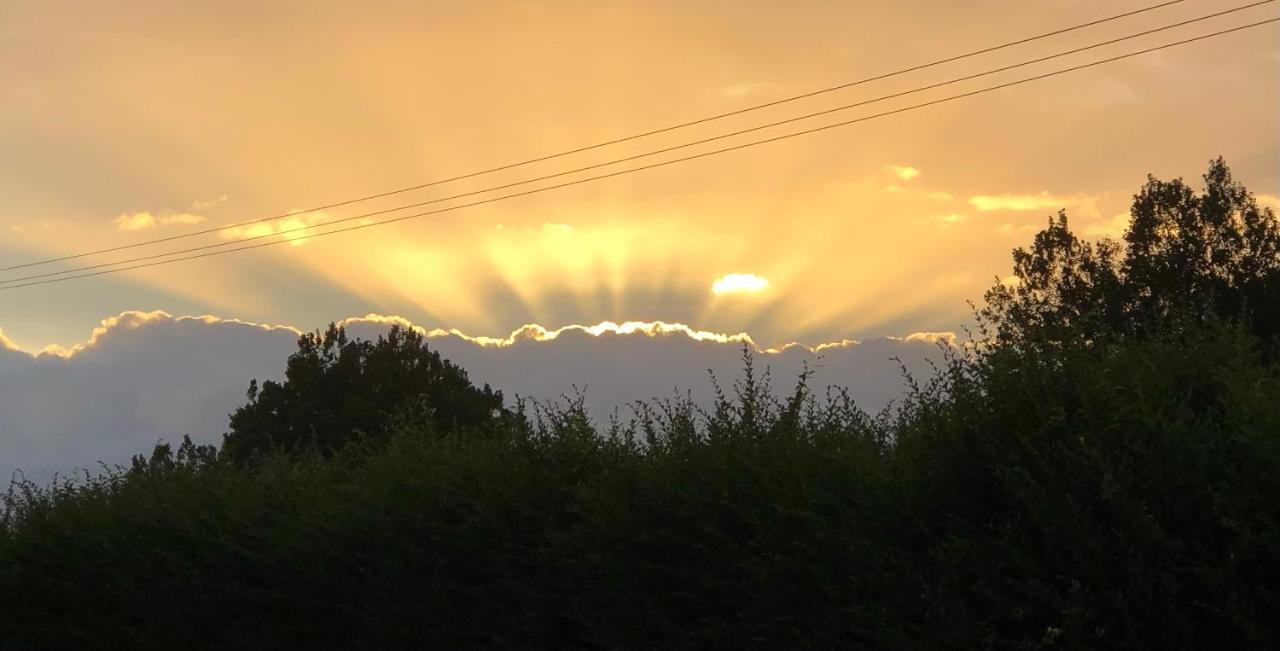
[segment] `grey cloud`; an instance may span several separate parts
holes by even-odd
[[[43,481],[56,471],[64,473],[78,467],[96,467],[97,462],[125,463],[132,454],[148,451],[158,438],[172,440],[187,432],[204,441],[217,440],[229,411],[242,402],[248,378],[279,375],[296,335],[288,329],[266,329],[234,322],[154,317],[130,313],[105,323],[84,346],[66,356],[47,353],[33,356],[17,351],[0,351],[0,482],[20,467],[27,477]]]
[[[86,343],[73,350],[35,355],[0,347],[0,477],[8,477],[16,468],[37,482],[74,468],[126,462],[131,455],[147,451],[158,439],[173,440],[188,432],[199,442],[218,442],[230,412],[243,403],[249,379],[279,379],[299,331],[211,318],[172,317],[166,314],[130,312],[106,321]],[[499,345],[483,345],[466,335],[432,332],[431,346],[466,369],[473,380],[503,390],[509,401],[517,395],[537,400],[553,400],[580,387],[595,418],[603,420],[618,406],[624,416],[631,402],[692,390],[695,399],[706,404],[712,395],[708,370],[728,389],[741,372],[742,341],[699,339],[701,335],[678,330],[658,334],[605,332],[597,336],[581,328],[567,328],[550,339],[541,328],[528,327]],[[904,339],[884,338],[828,345],[815,352],[800,345],[757,355],[758,366],[769,367],[776,391],[787,392],[806,363],[814,370],[814,386],[846,386],[863,407],[875,411],[901,395],[903,385],[897,356],[913,374],[928,373],[927,360],[940,355],[935,336],[919,335]],[[393,318],[368,317],[346,320],[349,334],[369,338],[385,332]]]

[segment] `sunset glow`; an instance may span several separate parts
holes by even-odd
[[[471,5],[393,2],[370,8],[322,0],[298,14],[234,0],[213,11],[199,4],[140,0],[128,13],[97,4],[21,3],[5,8],[0,48],[59,53],[57,57],[0,56],[0,79],[12,93],[0,110],[0,132],[16,154],[0,162],[0,267],[211,228],[209,235],[29,270],[41,273],[212,244],[269,246],[6,292],[0,302],[0,328],[26,349],[72,344],[104,316],[138,308],[309,325],[367,312],[402,314],[416,323],[498,338],[530,322],[552,330],[570,324],[662,320],[712,332],[747,332],[764,347],[953,329],[969,318],[968,304],[1007,271],[1009,255],[1060,209],[1089,237],[1117,236],[1133,190],[1146,176],[1195,178],[1212,155],[1239,162],[1240,179],[1265,198],[1280,196],[1274,99],[1280,92],[1280,51],[1266,29],[1249,31],[970,98],[708,157],[474,206],[478,202],[907,106],[972,88],[942,88],[662,155],[642,154],[792,116],[863,101],[1193,17],[1207,10],[1185,3],[1087,30],[751,113],[542,162],[321,210],[312,207],[459,176],[776,100],[1098,17],[1097,4],[848,3],[738,11],[713,3],[506,6],[502,12]],[[309,234],[358,225],[360,230],[308,238]],[[1126,51],[1119,45],[1098,50],[1097,57]],[[911,37],[945,29],[946,39]],[[247,222],[301,210],[285,219]]]
[[[82,648],[502,648],[1276,648],[1280,584],[1269,570],[1279,544],[1280,410],[1280,30],[1280,0],[845,1],[0,0],[0,481],[0,650]]]
[[[712,286],[712,292],[717,295],[734,294],[752,294],[762,292],[771,287],[768,280],[750,273],[745,274],[733,273],[724,276],[716,280]]]

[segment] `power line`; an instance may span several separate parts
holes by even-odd
[[[214,249],[365,219],[376,216],[512,188],[632,161],[708,143],[909,95],[1024,67],[1203,21],[1270,3],[1275,0],[1261,0],[1253,3],[1156,28],[982,72],[858,102],[723,134],[591,165],[505,184],[377,211],[240,238],[230,241],[204,245],[121,260],[1,280],[0,286],[44,278],[59,276]]]
[[[579,173],[682,149],[871,104],[1026,66],[1205,20],[1273,1],[1263,1],[1150,30],[1024,62],[876,98],[698,140],[609,161],[505,184],[333,220],[275,231],[224,242],[104,263],[9,279],[0,280],[0,285],[103,268],[229,246],[361,219],[511,188]]]
[[[501,201],[675,164],[837,128],[978,95],[1142,55],[1280,21],[1280,17],[1257,22],[1062,69],[889,111],[706,152],[520,192],[425,212],[318,233],[307,234],[291,240],[277,240],[229,249],[119,268],[1,287],[0,291],[104,275],[271,246],[289,242],[364,229]]]
[[[409,192],[525,166],[681,129],[792,102],[961,60],[1137,15],[1181,3],[1187,0],[1169,0],[1142,8],[949,57],[749,107],[705,117],[589,145],[424,183],[314,207],[227,225],[91,251],[19,264],[0,268],[0,272],[38,266],[205,235],[228,229],[238,228],[350,205]]]

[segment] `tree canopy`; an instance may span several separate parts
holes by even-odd
[[[1280,332],[1280,225],[1273,210],[1258,205],[1256,198],[1234,179],[1222,157],[1212,161],[1203,178],[1205,186],[1199,194],[1180,179],[1165,182],[1151,177],[1133,199],[1129,225],[1122,241],[1085,242],[1070,230],[1065,212],[1060,212],[1035,238],[1031,250],[1015,249],[1013,282],[998,282],[987,294],[982,314],[995,326],[998,339],[1013,347],[1041,351],[1068,343],[1094,343],[1118,337],[1138,336],[1182,319],[1216,318],[1239,323],[1258,336],[1273,356]]]
[[[230,431],[224,436],[223,453],[238,462],[273,449],[290,451],[313,447],[326,454],[338,450],[357,437],[383,439],[391,416],[401,413],[416,413],[438,430],[465,430],[486,427],[505,414],[502,392],[472,385],[465,371],[430,349],[423,334],[397,325],[375,341],[349,339],[344,328],[331,324],[326,331],[303,334],[298,341],[298,350],[288,359],[285,382],[251,382],[247,395],[249,401],[230,416]]]

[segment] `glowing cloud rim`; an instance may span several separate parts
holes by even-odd
[[[16,344],[6,337],[2,329],[0,329],[0,350],[12,350],[16,351],[20,350]]]
[[[759,354],[779,354],[792,350],[799,350],[814,354],[830,349],[856,346],[865,342],[849,338],[810,346],[794,342],[776,348],[759,346],[746,332],[730,334],[699,330],[682,323],[629,321],[621,323],[606,321],[591,325],[571,324],[553,330],[537,324],[525,324],[505,337],[473,336],[456,329],[426,329],[401,316],[371,313],[360,317],[351,317],[334,322],[340,326],[363,324],[396,325],[411,329],[429,338],[456,337],[478,346],[504,348],[527,342],[548,342],[568,333],[579,333],[595,337],[608,335],[627,336],[641,335],[649,338],[682,337],[698,342],[746,345]],[[35,353],[25,353],[35,357],[69,359],[94,347],[113,330],[138,328],[155,321],[197,322],[207,325],[227,324],[269,331],[286,331],[297,337],[306,332],[293,326],[265,324],[210,315],[190,316],[174,316],[162,310],[148,311],[131,310],[104,319],[93,330],[87,340],[67,348],[51,344]],[[952,332],[916,332],[903,337],[884,337],[879,339],[950,346],[955,345],[956,335]],[[24,352],[0,332],[0,348]]]

